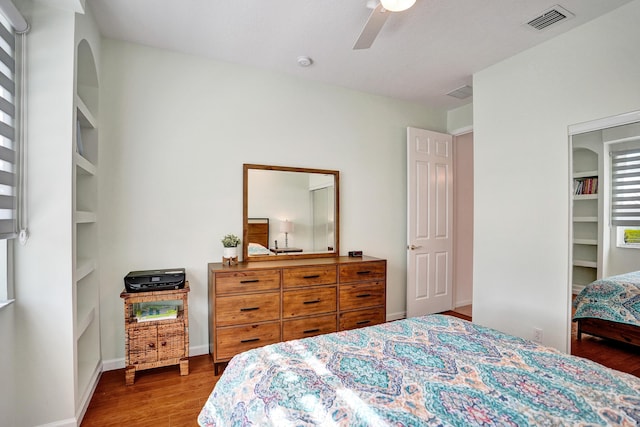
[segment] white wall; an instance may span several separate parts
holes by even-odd
[[[466,306],[472,303],[473,291],[473,203],[473,169],[473,133],[467,133],[459,136],[454,136],[454,178],[453,182],[454,188],[454,218],[453,222],[454,246],[454,307]]]
[[[14,309],[14,304],[0,309],[0,377],[3,385],[0,389],[0,426],[16,426],[16,413],[15,409],[16,401],[16,393],[13,392],[17,384],[16,379],[15,359],[13,350],[16,343],[15,338],[15,330],[16,326],[14,320],[15,316]]]
[[[636,110],[640,107],[640,58],[637,49],[640,38],[640,1],[636,0],[600,18],[475,74],[474,79],[475,200],[474,271],[474,321],[523,337],[533,338],[533,327],[543,328],[543,343],[567,351],[569,331],[568,238],[569,175],[567,126],[573,124]]]
[[[124,356],[121,291],[125,274],[131,270],[168,267],[186,267],[190,285],[190,343],[198,352],[207,353],[207,262],[221,262],[222,252],[221,237],[228,233],[242,234],[242,163],[253,163],[340,170],[341,254],[359,248],[369,255],[388,259],[388,311],[391,315],[405,311],[406,126],[445,131],[447,114],[407,103],[212,60],[110,40],[103,40],[102,62],[99,202],[101,231],[101,312],[103,360],[117,364]]]

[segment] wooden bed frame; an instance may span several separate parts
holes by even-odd
[[[248,231],[247,235],[248,241],[247,243],[256,243],[261,245],[265,247],[265,248],[269,248],[269,218],[248,218],[248,223],[247,225]]]
[[[637,346],[640,346],[640,327],[628,324],[619,323],[601,319],[591,318],[581,318],[577,320],[577,339],[581,340],[582,333],[584,333],[602,338],[610,339]]]

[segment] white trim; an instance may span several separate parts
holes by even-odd
[[[608,128],[632,123],[640,121],[640,111],[634,111],[614,116],[603,118],[581,123],[570,125],[568,127],[569,136]]]
[[[470,133],[474,132],[473,131],[473,125],[469,125],[461,128],[456,129],[450,132],[449,133],[453,136],[458,136]]]
[[[77,427],[79,424],[76,418],[69,418],[67,419],[53,422],[37,426],[35,427]]]
[[[11,299],[7,300],[0,300],[0,310],[1,310],[6,307],[12,304],[15,300],[14,299]]]

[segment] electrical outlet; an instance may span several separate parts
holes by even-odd
[[[534,328],[533,331],[533,340],[538,343],[542,343],[543,336],[543,332],[542,329],[538,328]]]

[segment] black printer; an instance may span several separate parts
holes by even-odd
[[[127,274],[124,279],[125,288],[127,292],[133,292],[154,291],[182,289],[185,285],[185,268],[175,268],[173,269],[155,270],[137,271],[133,271]]]

